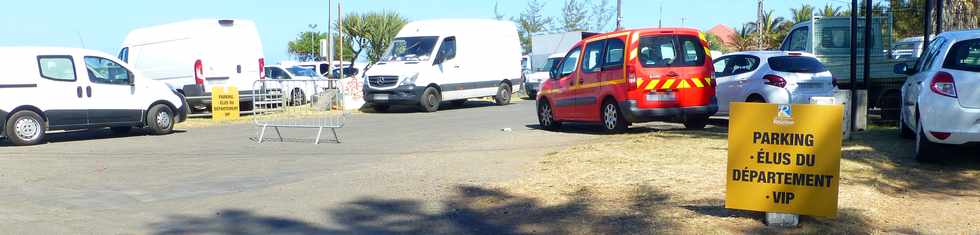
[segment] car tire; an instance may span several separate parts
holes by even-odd
[[[604,131],[611,133],[620,133],[626,131],[628,127],[628,124],[621,110],[615,102],[608,101],[604,102],[600,111],[601,116],[602,120],[601,120]]]
[[[537,97],[537,93],[536,91],[528,90],[527,93],[527,97],[532,100],[536,99]]]
[[[303,91],[299,89],[295,89],[291,92],[290,101],[291,106],[297,106],[302,105],[306,103],[306,99],[305,95]]]
[[[173,132],[174,123],[174,113],[172,109],[168,106],[163,104],[157,104],[150,108],[146,120],[147,126],[150,130],[151,134],[156,135],[164,135],[169,134]]]
[[[558,130],[561,126],[561,122],[557,121],[554,117],[554,111],[546,100],[539,101],[537,106],[539,125],[543,128],[547,130]]]
[[[113,132],[111,133],[118,135],[122,135],[130,133],[132,129],[133,128],[128,126],[124,126],[122,127],[112,127],[109,129]]]
[[[19,111],[10,116],[4,128],[4,136],[14,145],[19,146],[36,145],[42,143],[45,137],[46,127],[44,120],[40,115],[33,111],[23,110],[24,111]]]
[[[766,99],[758,95],[753,95],[749,97],[748,97],[746,101],[746,102],[751,103],[766,103]]]
[[[900,137],[901,137],[905,139],[911,139],[916,137],[916,132],[912,130],[912,129],[905,124],[905,119],[903,115],[899,115],[899,119],[898,124],[899,125]]]
[[[438,90],[432,87],[427,87],[420,98],[419,110],[423,112],[436,112],[439,108],[441,101],[441,96]]]
[[[510,104],[510,103],[512,96],[512,90],[511,92],[512,87],[507,83],[501,83],[498,88],[497,95],[493,97],[497,105],[502,106]]]
[[[927,163],[934,162],[936,159],[937,150],[939,144],[931,142],[926,136],[926,134],[921,122],[921,117],[917,122],[917,129],[915,147],[915,159],[919,162]]]
[[[375,104],[371,107],[377,112],[387,112],[390,108],[390,106],[389,105],[379,104]]]
[[[709,116],[701,116],[697,117],[689,117],[685,119],[684,124],[685,128],[691,130],[700,130],[705,128],[709,120]]]

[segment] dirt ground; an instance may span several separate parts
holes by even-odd
[[[468,200],[457,200],[464,208],[491,214],[498,220],[511,221],[516,233],[569,234],[624,234],[657,232],[711,234],[754,233],[821,234],[980,234],[980,220],[976,216],[980,209],[980,151],[975,148],[951,148],[947,160],[930,164],[918,164],[912,157],[912,142],[898,137],[895,127],[877,127],[858,134],[844,144],[841,168],[838,218],[834,219],[802,216],[799,228],[772,229],[765,226],[763,213],[724,209],[725,171],[727,156],[727,123],[699,131],[685,131],[681,125],[661,123],[635,127],[627,134],[606,136],[590,143],[547,154],[542,161],[528,167],[531,174],[520,180],[500,185],[493,190],[475,193],[462,189],[458,192]],[[563,131],[590,133],[598,132],[596,127],[572,126]]]

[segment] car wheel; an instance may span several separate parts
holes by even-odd
[[[389,110],[390,108],[390,106],[388,105],[379,104],[375,104],[371,106],[375,111],[380,112],[385,112]]]
[[[495,101],[497,105],[502,105],[500,106],[506,105],[510,103],[512,94],[511,90],[511,86],[507,83],[501,83],[499,87],[498,88],[497,94],[494,98]]]
[[[424,91],[420,99],[420,111],[427,112],[434,112],[438,110],[441,102],[441,96],[438,91],[438,90],[432,87],[427,87]]]
[[[605,131],[612,133],[617,133],[625,131],[629,127],[626,120],[618,106],[614,102],[608,101],[603,104],[601,112],[602,119],[602,123]]]
[[[560,128],[561,122],[557,121],[554,117],[554,111],[550,105],[546,100],[541,100],[543,101],[539,101],[537,106],[538,114],[539,125],[543,128],[549,130],[556,130]]]
[[[115,134],[120,135],[129,134],[132,129],[132,127],[126,126],[124,127],[111,127],[110,130]]]
[[[293,106],[295,106],[302,105],[306,103],[306,99],[305,95],[303,91],[298,89],[295,89],[291,94],[290,99],[292,107]]]
[[[4,128],[5,133],[4,134],[9,140],[13,144],[18,146],[35,145],[42,143],[46,131],[46,127],[43,118],[38,114],[32,111],[26,110],[22,111],[19,111],[10,116]]]
[[[901,137],[905,139],[910,139],[915,138],[916,133],[910,128],[905,123],[906,119],[905,121],[904,115],[899,114],[899,122],[898,122],[900,133],[900,137]]]
[[[694,130],[700,130],[705,128],[709,120],[709,116],[704,116],[700,117],[689,117],[684,121],[684,125],[687,129]]]
[[[915,144],[915,159],[920,162],[934,162],[936,158],[935,157],[937,147],[938,149],[938,144],[932,142],[925,136],[926,134],[921,122],[921,117],[917,122],[917,132]]]
[[[173,132],[174,118],[174,113],[170,107],[162,104],[159,104],[154,106],[149,110],[147,118],[147,124],[152,134],[157,135],[162,135],[169,134]]]
[[[762,97],[758,95],[751,95],[746,101],[746,102],[751,103],[766,103],[766,100]]]

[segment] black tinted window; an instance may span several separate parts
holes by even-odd
[[[780,56],[778,57],[772,57],[768,59],[769,66],[773,70],[782,72],[801,73],[818,73],[827,71],[823,64],[816,59],[811,57],[797,56]]]
[[[678,61],[681,63],[675,63],[674,66],[699,66],[704,65],[705,61],[705,51],[703,46],[698,38],[689,36],[679,36],[678,41],[681,47],[682,59]]]
[[[619,39],[613,38],[615,39],[609,39],[607,43],[606,48],[605,61],[604,66],[622,66],[625,56],[625,45],[623,41]]]
[[[665,67],[688,66],[700,66],[704,64],[706,55],[703,45],[697,37],[689,36],[649,36],[640,38],[639,45],[639,62],[645,67]]]
[[[603,59],[602,57],[602,53],[605,46],[605,41],[599,41],[588,44],[586,48],[585,56],[582,61],[582,65],[583,72],[589,73],[594,72],[600,71],[600,66]]]
[[[980,39],[974,39],[956,43],[950,50],[946,60],[944,64],[944,68],[976,72],[980,72]]]

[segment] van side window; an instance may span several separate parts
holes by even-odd
[[[128,47],[125,47],[121,49],[119,54],[118,57],[121,60],[128,63],[128,59],[129,49]]]
[[[614,39],[609,39],[606,45],[605,61],[603,67],[621,67],[625,59],[625,45],[623,41],[617,38],[612,38]]]
[[[108,59],[97,57],[86,56],[84,59],[89,79],[92,83],[109,84],[113,84],[128,85],[131,75],[130,71],[118,64]]]
[[[808,51],[808,40],[806,40],[810,33],[808,27],[802,27],[797,29],[792,32],[788,38],[787,43],[782,49],[786,51]]]
[[[456,40],[454,36],[452,37],[448,37],[444,39],[441,45],[437,54],[436,58],[441,58],[441,61],[446,61],[454,59],[456,54]]]
[[[681,55],[683,59],[680,63],[675,63],[675,65],[686,66],[699,66],[704,64],[706,51],[698,38],[687,36],[678,36],[678,42],[680,43],[683,55]]]
[[[590,73],[599,72],[601,69],[600,65],[603,60],[602,55],[605,45],[605,41],[597,41],[589,44],[586,48],[585,56],[582,62],[582,69],[584,73]]]
[[[38,59],[39,68],[41,76],[48,79],[59,81],[76,81],[77,78],[73,59],[69,56],[39,56]]]
[[[581,47],[576,47],[569,51],[562,62],[560,69],[561,73],[560,75],[563,77],[573,73],[576,71],[580,54]]]

